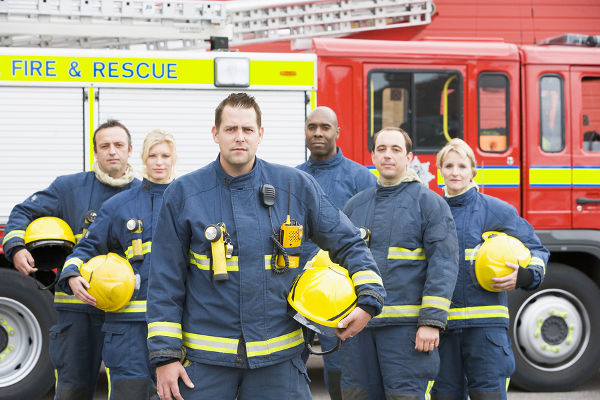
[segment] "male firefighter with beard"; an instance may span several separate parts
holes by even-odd
[[[122,191],[140,184],[134,177],[133,170],[127,162],[132,150],[131,137],[126,127],[118,121],[110,120],[97,127],[93,137],[95,160],[92,167],[92,171],[60,176],[53,181],[49,187],[34,194],[13,208],[6,226],[6,234],[3,244],[6,256],[20,272],[27,275],[37,271],[35,259],[25,247],[25,231],[29,224],[37,218],[51,216],[64,220],[79,239],[105,200]],[[102,327],[105,313],[64,292],[56,291],[54,303],[57,314],[57,324],[50,329],[50,355],[56,370],[56,400],[70,399],[77,400],[93,398],[100,364],[103,340]],[[63,265],[56,265],[59,269]]]

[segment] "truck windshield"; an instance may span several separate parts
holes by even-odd
[[[437,153],[451,138],[462,137],[462,78],[457,71],[426,71],[386,70],[372,70],[369,74],[368,96],[369,100],[369,127],[368,144],[371,149],[372,135],[384,127],[398,127],[407,131],[413,140],[413,152],[418,153],[430,154]]]

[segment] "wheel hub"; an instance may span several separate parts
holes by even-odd
[[[517,323],[519,323],[516,335],[518,345],[526,358],[537,363],[551,367],[556,367],[575,354],[582,344],[584,330],[581,312],[569,301],[563,297],[547,294],[539,297],[524,307]]]
[[[6,348],[7,348],[8,344],[8,333],[5,328],[1,325],[0,326],[0,353],[3,353]]]
[[[0,388],[7,387],[19,382],[30,374],[35,367],[41,353],[43,337],[38,321],[32,312],[22,303],[10,298],[0,297],[0,346],[5,347],[0,353]]]
[[[569,329],[564,318],[556,316],[551,316],[542,323],[541,329],[541,334],[544,341],[549,344],[553,345],[557,345],[563,342],[567,338],[569,331]]]

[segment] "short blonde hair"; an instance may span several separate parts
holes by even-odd
[[[442,165],[450,151],[453,151],[466,158],[470,161],[472,169],[474,173],[473,176],[475,176],[476,172],[476,165],[477,165],[473,150],[471,148],[468,144],[461,139],[457,138],[453,138],[438,152],[436,161],[437,167],[441,169]]]
[[[177,159],[176,146],[175,141],[173,135],[169,133],[159,129],[155,129],[148,133],[145,138],[143,144],[142,152],[141,156],[143,164],[142,171],[144,176],[146,176],[145,164],[149,156],[150,151],[152,147],[158,144],[164,143],[168,144],[172,152],[171,156],[173,161],[172,169],[170,174],[170,178],[174,178],[175,174],[175,166]]]

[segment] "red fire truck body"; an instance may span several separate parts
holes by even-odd
[[[313,41],[318,60],[318,83],[317,104],[329,106],[337,112],[341,129],[339,144],[345,155],[368,166],[372,164],[369,151],[372,135],[385,126],[401,127],[411,133],[415,158],[412,165],[430,188],[440,193],[444,182],[435,165],[435,155],[450,138],[461,137],[473,148],[478,163],[476,180],[481,191],[509,202],[531,223],[552,254],[545,283],[537,292],[529,293],[520,290],[511,295],[511,331],[517,362],[514,383],[531,390],[567,390],[596,372],[600,355],[600,342],[593,340],[600,332],[599,281],[600,273],[600,48],[564,45],[522,46],[494,41],[417,41],[403,42],[364,40],[317,39]],[[576,35],[568,35],[555,42],[576,43],[586,42]]]

